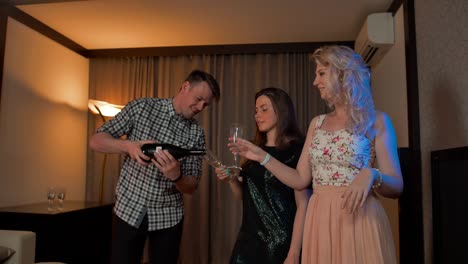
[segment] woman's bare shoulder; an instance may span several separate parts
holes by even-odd
[[[376,114],[376,116],[373,128],[378,132],[383,132],[388,130],[389,129],[393,129],[392,121],[391,120],[388,114],[382,111],[378,111],[377,109]]]

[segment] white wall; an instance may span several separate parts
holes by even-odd
[[[9,206],[46,201],[46,186],[62,186],[67,188],[67,199],[83,201],[85,192],[87,129],[88,74],[89,69],[88,60],[14,20],[8,19],[0,113],[0,206]]]
[[[395,26],[395,43],[389,51],[384,57],[376,66],[372,68],[372,85],[376,108],[387,113],[390,117],[394,126],[397,137],[398,147],[408,147],[409,143],[408,130],[406,82],[404,25],[403,8],[402,6],[394,16]],[[396,246],[398,257],[399,259],[399,211],[398,200],[383,198],[381,200],[389,218]]]
[[[437,0],[415,0],[415,8],[416,36],[419,91],[420,121],[421,138],[423,209],[425,251],[425,263],[432,263],[433,244],[432,239],[432,203],[430,153],[431,151],[468,145],[468,47],[468,1],[462,0],[441,1]]]
[[[394,126],[396,133],[399,147],[409,147],[408,126],[407,91],[405,52],[405,48],[403,7],[402,6],[394,16],[395,26],[395,42],[393,46],[378,64],[372,68],[372,84],[376,108],[387,113],[390,117]]]

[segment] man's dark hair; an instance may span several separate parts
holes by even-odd
[[[209,86],[214,97],[216,101],[219,101],[221,95],[220,94],[220,90],[219,85],[215,78],[210,74],[206,72],[199,70],[193,70],[188,76],[185,81],[187,81],[190,83],[199,83],[205,81]]]

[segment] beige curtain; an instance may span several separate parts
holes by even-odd
[[[217,79],[221,88],[221,100],[202,112],[197,118],[205,130],[207,147],[216,153],[227,164],[233,158],[226,147],[229,125],[234,122],[242,123],[246,130],[246,137],[252,138],[255,132],[254,113],[254,95],[260,89],[272,86],[284,89],[289,93],[296,108],[299,125],[305,133],[310,121],[315,115],[325,112],[325,107],[312,83],[314,76],[314,64],[305,53],[233,55],[193,56],[111,59],[91,59],[90,98],[106,101],[117,104],[124,104],[134,98],[145,96],[170,97],[176,94],[180,85],[191,70],[200,69],[212,73]],[[227,263],[241,223],[241,201],[234,199],[227,184],[217,181],[213,169],[204,164],[203,176],[196,194],[185,196],[185,207],[186,211],[180,259],[180,263]],[[98,187],[97,171],[102,162],[100,155],[90,152],[88,162],[87,198],[93,200],[97,197]],[[119,172],[120,162],[118,158],[113,157],[107,161],[106,182],[106,201],[112,201],[112,195]],[[99,124],[95,117],[90,116],[90,134]]]
[[[114,104],[123,105],[134,98],[155,96],[154,81],[154,58],[126,58],[92,59],[90,61],[89,98],[108,102]],[[94,152],[88,149],[86,188],[86,200],[91,201],[99,201],[101,196],[101,177],[104,177],[102,199],[103,202],[114,202],[114,192],[120,170],[120,166],[123,157],[121,155],[111,154],[105,155],[101,153]],[[94,133],[97,127],[104,123],[100,117],[89,112],[88,117],[88,137]],[[104,159],[106,159],[104,168]]]

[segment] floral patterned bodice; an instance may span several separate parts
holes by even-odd
[[[374,142],[364,135],[353,134],[345,129],[330,132],[320,129],[326,115],[320,115],[315,126],[315,134],[309,148],[309,154],[314,186],[348,186],[361,169],[367,167],[372,167],[375,159],[375,153]]]

